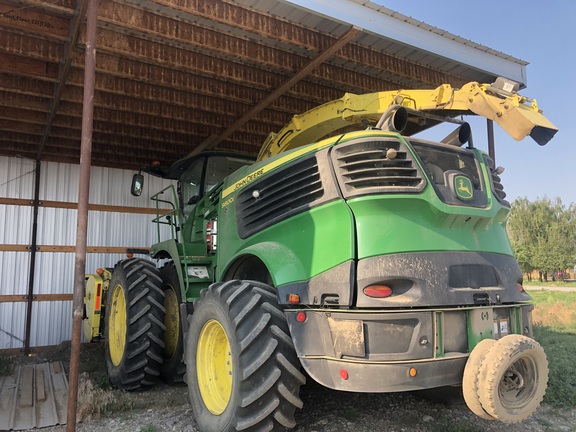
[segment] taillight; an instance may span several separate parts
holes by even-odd
[[[207,222],[206,227],[206,240],[207,252],[213,254],[217,251],[217,219],[212,219]]]
[[[374,298],[383,298],[390,297],[393,293],[391,287],[384,285],[371,285],[364,288],[363,291],[366,296]]]

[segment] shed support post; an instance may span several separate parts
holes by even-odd
[[[74,282],[73,305],[73,318],[70,363],[66,432],[72,432],[76,431],[76,416],[78,396],[79,369],[83,310],[83,297],[85,278],[89,194],[92,147],[96,54],[95,46],[97,22],[98,0],[83,0],[88,2],[86,40],[82,127],[78,204]]]
[[[31,331],[32,311],[33,307],[34,293],[35,266],[37,247],[37,229],[38,221],[39,199],[40,180],[41,170],[41,164],[40,160],[36,160],[34,190],[33,215],[32,234],[30,252],[30,264],[28,290],[27,299],[27,309],[25,335],[24,344],[24,354],[27,355],[31,353],[30,345]]]

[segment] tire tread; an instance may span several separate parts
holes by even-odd
[[[110,381],[117,388],[125,390],[136,390],[148,388],[156,383],[162,362],[161,352],[163,348],[162,337],[164,329],[162,322],[165,311],[162,305],[164,295],[159,286],[160,279],[158,270],[151,261],[138,258],[129,258],[116,264],[110,289],[112,290],[118,284],[122,285],[127,306],[127,323],[125,349],[122,361],[116,367],[110,359],[107,345],[107,362]]]

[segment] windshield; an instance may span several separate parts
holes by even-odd
[[[254,161],[240,156],[209,155],[195,160],[185,172],[180,176],[180,185],[183,213],[186,217],[190,213],[199,199],[221,182],[228,176],[240,168],[247,165],[251,165]]]

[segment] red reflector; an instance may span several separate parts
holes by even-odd
[[[390,287],[383,285],[370,285],[372,286],[365,287],[363,290],[364,294],[367,296],[375,298],[383,298],[388,297],[392,295],[392,290]]]
[[[524,292],[524,288],[523,288],[522,284],[518,283],[517,284],[517,288],[519,292]]]
[[[306,320],[307,316],[306,316],[305,312],[299,312],[296,316],[296,320],[301,323],[302,323]]]
[[[349,376],[347,371],[345,369],[341,369],[340,371],[340,375],[342,379],[347,380],[348,380]]]
[[[101,284],[97,284],[96,296],[95,301],[95,310],[100,310],[101,306]]]

